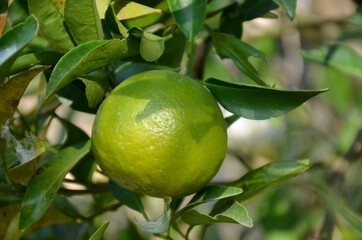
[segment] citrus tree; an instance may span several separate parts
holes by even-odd
[[[310,168],[313,164],[308,155],[314,156],[311,150],[303,154],[289,154],[274,135],[275,147],[281,147],[276,159],[254,167],[248,159],[236,154],[246,170],[239,179],[229,182],[209,182],[219,170],[227,151],[227,129],[240,119],[259,120],[274,119],[286,114],[286,126],[296,125],[304,134],[301,138],[290,137],[289,141],[309,145],[308,124],[301,123],[297,112],[288,113],[332,86],[345,92],[337,103],[327,91],[323,104],[336,107],[336,120],[348,116],[349,127],[343,131],[334,156],[350,164],[360,157],[360,151],[354,147],[362,142],[359,133],[362,108],[356,102],[361,101],[361,92],[355,93],[352,86],[360,87],[354,80],[361,79],[362,57],[346,45],[337,44],[310,51],[302,51],[300,55],[308,61],[326,65],[326,76],[331,78],[332,84],[294,85],[280,81],[268,69],[268,55],[243,39],[249,33],[243,29],[244,24],[253,20],[283,18],[286,26],[294,22],[297,1],[263,0],[166,0],[136,1],[114,0],[44,0],[12,1],[1,2],[0,29],[0,159],[0,239],[101,239],[108,226],[114,219],[106,220],[105,213],[121,209],[131,210],[131,214],[125,214],[128,227],[108,239],[226,239],[222,230],[218,236],[207,235],[219,223],[239,224],[241,228],[253,228],[253,223],[246,206],[258,199],[268,197],[273,205],[280,201],[268,192]],[[328,165],[318,162],[314,168],[321,180],[327,173],[332,182],[314,181],[321,204],[327,206],[325,220],[321,227],[321,237],[330,240],[338,213],[352,228],[348,236],[361,236],[362,217],[350,207],[333,202],[335,190],[340,191],[339,173],[331,170]],[[83,127],[58,112],[65,105],[71,113],[82,112],[95,117],[93,129],[88,135]],[[348,28],[350,38],[361,35],[361,12],[360,7],[355,15],[337,21]],[[23,112],[17,105],[31,95],[36,101],[35,108]],[[154,197],[163,199],[161,210],[154,214]],[[52,133],[53,121],[59,122],[60,134]],[[325,23],[299,25],[300,31]],[[336,77],[344,77],[349,84],[340,85]],[[308,116],[313,110],[307,108],[301,111]],[[295,191],[304,191],[301,185],[296,184]],[[260,48],[268,51],[267,44],[259,44]],[[225,60],[234,68],[226,68]],[[263,216],[259,213],[259,220],[263,224]],[[302,234],[311,229],[303,227]],[[346,113],[346,105],[352,109]]]

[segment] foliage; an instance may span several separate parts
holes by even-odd
[[[351,16],[342,16],[341,19],[304,21],[296,12],[297,0],[209,0],[154,0],[150,1],[102,0],[9,0],[0,4],[0,221],[0,239],[101,239],[104,233],[104,239],[149,239],[153,236],[165,239],[229,239],[226,230],[220,232],[213,226],[223,223],[239,224],[242,233],[234,239],[248,239],[256,228],[264,239],[303,239],[308,237],[362,239],[362,198],[360,177],[362,136],[361,121],[362,114],[361,67],[362,57],[353,43],[361,44],[362,26],[362,6],[358,0]],[[228,156],[239,160],[237,164],[243,168],[240,179],[220,183],[215,181],[190,197],[177,199],[165,198],[162,203],[153,198],[136,194],[111,182],[98,170],[92,154],[88,133],[84,124],[75,123],[73,115],[94,116],[103,100],[116,85],[134,74],[155,69],[188,75],[198,81],[213,94],[222,107],[231,113],[225,118],[231,134],[238,124],[267,124],[267,129],[259,129],[236,143],[230,143]],[[289,74],[279,73],[277,65],[283,65],[278,59],[290,57],[283,44],[287,31],[299,33],[302,49],[296,58],[305,60],[301,75],[287,60]],[[273,34],[264,29],[262,36],[253,36],[248,24],[257,23],[261,18],[272,23]],[[128,224],[115,227],[120,232],[107,236],[107,226],[120,217]],[[339,30],[337,36],[324,35],[323,29],[331,25]],[[20,106],[34,98],[37,103],[27,111]],[[157,212],[152,209],[156,202],[160,206]],[[106,216],[117,209],[108,222]],[[59,132],[54,132],[54,124],[58,124]],[[289,180],[306,171],[292,181]]]

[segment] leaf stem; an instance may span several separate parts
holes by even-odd
[[[190,225],[187,231],[185,236],[185,240],[189,240],[189,237],[190,233],[194,227],[193,225]]]

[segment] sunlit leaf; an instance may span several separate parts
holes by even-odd
[[[98,240],[102,239],[102,237],[104,233],[110,222],[108,221],[107,221],[103,223],[97,230],[89,239],[90,240]]]
[[[159,218],[155,221],[141,221],[136,219],[135,221],[138,226],[143,230],[147,232],[156,233],[161,233],[166,232],[169,226],[169,222],[167,212],[167,210],[165,206],[163,213],[160,218]]]
[[[227,7],[235,3],[237,1],[235,0],[212,0],[207,6],[207,15],[212,14],[222,10]]]
[[[231,185],[235,187],[240,187],[243,189],[243,193],[240,195],[233,198],[236,200],[244,204],[248,204],[267,192],[279,185],[286,182],[297,175],[305,171],[312,166],[312,162],[309,160],[301,160],[299,161],[277,162],[269,164],[257,169],[250,171],[237,181]]]
[[[197,192],[197,193],[190,201],[186,206],[175,213],[173,217],[174,218],[176,219],[178,217],[184,212],[201,204],[208,202],[227,198],[241,194],[244,191],[240,188],[236,187],[232,187],[220,185],[212,185],[204,188]]]
[[[108,26],[113,33],[119,34],[123,37],[128,37],[128,29],[118,20],[116,15],[112,4],[110,4],[107,9],[105,13],[105,21]]]
[[[17,25],[4,34],[0,39],[0,84],[2,84],[11,66],[19,55],[20,53],[35,35],[37,31],[38,27],[37,22],[34,17],[30,16],[26,20],[25,22]]]
[[[66,29],[64,18],[61,13],[51,0],[28,0],[29,12],[35,16],[38,20],[40,25],[39,34],[52,45],[56,47],[60,51],[65,52],[75,47],[71,38]]]
[[[76,41],[79,44],[94,40],[99,40],[103,39],[103,33],[100,19],[96,5],[96,0],[66,0],[65,5],[64,13],[64,17],[71,32],[73,37]]]
[[[143,58],[148,62],[152,62],[156,60],[163,54],[165,46],[165,39],[156,35],[147,32],[143,32],[142,39],[141,37],[140,53]]]
[[[238,202],[233,200],[229,200],[226,204],[219,208],[214,210],[212,214],[208,215],[200,212],[194,209],[192,209],[182,214],[181,219],[185,222],[193,226],[196,225],[202,225],[206,224],[207,225],[215,223],[234,223],[238,224],[243,225],[250,228],[253,226],[252,219],[248,215],[247,210]]]
[[[8,75],[10,75],[24,71],[36,65],[48,65],[54,66],[61,57],[63,54],[53,51],[41,51],[39,52],[31,53],[18,57],[13,64],[10,69]]]
[[[189,40],[193,39],[197,34],[200,30],[204,22],[206,15],[206,6],[207,8],[206,0],[168,0],[169,8],[175,20],[177,25]]]
[[[139,52],[139,48],[137,42],[134,40],[123,39],[125,40],[114,39],[112,40],[97,40],[85,43],[78,46],[66,54],[59,60],[52,73],[47,88],[47,100],[53,94],[77,78],[97,68],[107,64],[113,61],[119,60],[123,58],[135,55]]]
[[[48,161],[40,168],[37,170],[37,174],[32,178],[28,185],[22,202],[21,215],[19,225],[20,230],[24,231],[30,227],[41,218],[55,198],[58,189],[65,176],[78,161],[90,151],[90,141],[82,142],[70,147],[64,149],[58,152],[58,154]]]
[[[327,90],[326,89],[318,90],[283,90],[267,87],[237,83],[230,83],[214,79],[209,79],[204,82],[205,86],[209,89],[224,108],[235,114],[248,119],[262,120],[280,116],[298,107],[306,101],[315,96]]]
[[[5,124],[6,120],[12,116],[25,90],[32,79],[42,71],[48,68],[48,66],[37,66],[27,71],[15,76],[11,78],[6,82],[0,86],[0,106],[2,106],[0,109],[0,129],[2,129],[2,126]]]
[[[88,101],[88,104],[90,108],[94,108],[98,106],[101,102],[102,101],[109,86],[108,76],[106,72],[98,70],[96,70],[84,76],[79,78],[85,85],[85,94]]]

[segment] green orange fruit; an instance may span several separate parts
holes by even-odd
[[[219,107],[212,94],[198,82],[186,76],[167,71],[149,71],[134,75],[120,84],[109,94],[100,107],[97,113],[92,132],[92,149],[96,160],[101,169],[112,181],[125,188],[135,192],[157,197],[169,196],[173,198],[188,195],[197,191],[209,183],[218,171],[226,154],[227,140],[226,125]]]

